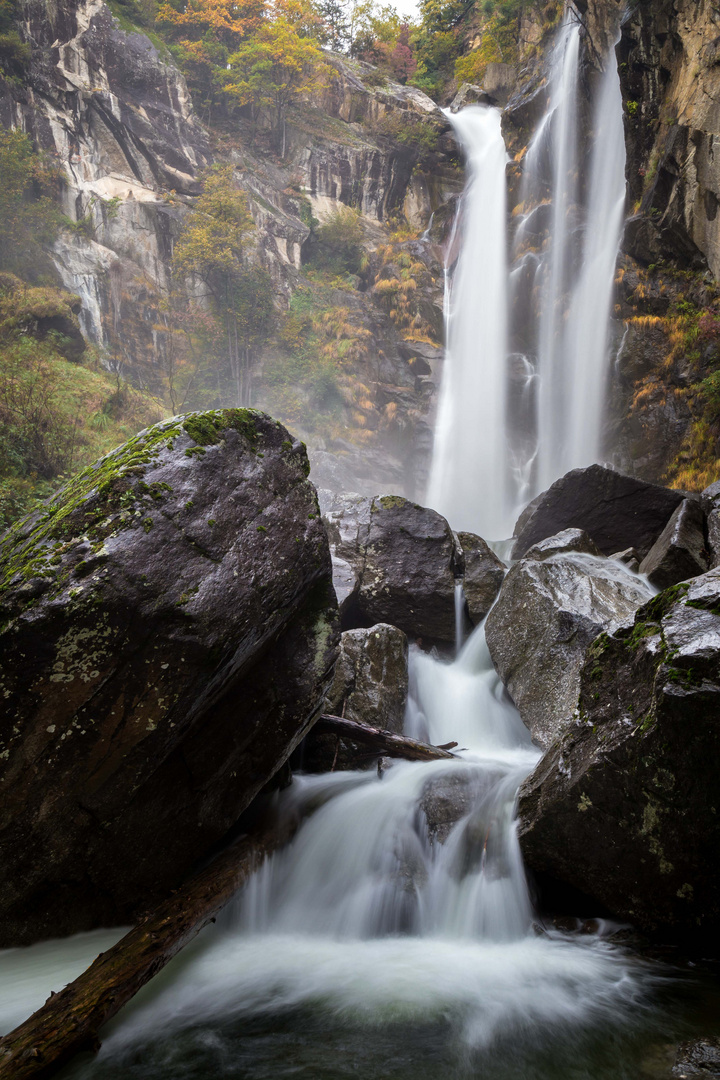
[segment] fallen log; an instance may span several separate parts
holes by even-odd
[[[259,834],[238,839],[178,889],[109,950],[99,955],[89,968],[60,992],[52,994],[41,1008],[28,1019],[0,1040],[0,1078],[6,1080],[42,1080],[53,1075],[80,1051],[100,1049],[99,1030],[156,974],[217,915],[265,858],[290,838],[295,826],[289,823],[287,827],[269,828]]]
[[[449,750],[414,740],[410,738],[355,721],[331,715],[322,714],[314,726],[313,732],[332,734],[372,748],[379,755],[403,758],[416,761],[427,761],[441,759],[451,759],[455,757]]]

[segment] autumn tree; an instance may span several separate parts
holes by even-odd
[[[225,69],[228,57],[248,35],[252,34],[261,24],[265,11],[264,0],[190,0],[175,7],[175,2],[162,2],[157,13],[157,22],[162,26],[172,43],[172,47],[192,90],[199,99],[199,104],[207,108],[222,101],[217,88],[216,71]]]
[[[174,251],[172,266],[175,281],[193,279],[205,287],[212,311],[223,327],[226,363],[232,395],[237,405],[249,404],[252,352],[266,333],[272,316],[272,288],[266,272],[249,264],[246,249],[248,237],[254,229],[245,194],[234,183],[232,166],[214,166],[206,176],[203,191],[185,222]],[[202,327],[206,339],[210,336],[208,328]],[[222,388],[218,386],[218,396],[222,397]]]
[[[286,142],[286,119],[288,107],[302,96],[316,93],[325,88],[332,74],[332,69],[323,59],[321,51],[311,38],[303,35],[285,13],[263,23],[258,31],[229,58],[229,70],[224,74],[224,91],[240,105],[251,105],[255,111],[269,113],[278,149],[284,158]]]

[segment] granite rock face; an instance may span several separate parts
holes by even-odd
[[[341,636],[340,652],[332,684],[323,706],[324,712],[395,733],[402,733],[408,692],[408,642],[405,634],[396,627],[386,624],[378,624],[370,628],[345,631]],[[368,757],[366,749],[330,734],[311,731],[304,743],[299,761],[302,768],[314,772],[353,768],[364,764]],[[371,765],[375,764],[376,758],[370,755]]]
[[[144,432],[74,478],[41,510],[12,528],[0,542],[0,755],[3,797],[0,815],[0,852],[5,882],[0,901],[0,943],[4,946],[130,920],[168,890],[225,835],[260,788],[283,763],[313,722],[331,678],[339,637],[328,547],[303,447],[283,427],[260,412],[231,410],[175,417]]]
[[[714,570],[659,594],[638,610],[633,624],[599,636],[590,648],[581,674],[577,717],[560,734],[521,789],[519,799],[519,837],[528,867],[554,882],[582,891],[618,916],[650,931],[705,936],[720,923],[720,814],[717,763],[720,750],[720,571]]]
[[[686,499],[677,507],[665,528],[640,566],[640,572],[647,575],[652,584],[659,589],[665,589],[686,579],[703,573],[709,568],[704,535],[705,517],[699,501]]]
[[[587,468],[572,470],[556,482],[529,505],[519,519],[515,531],[516,541],[512,554],[513,559],[520,559],[533,544],[566,529],[575,528],[586,531],[602,553],[608,555],[633,546],[644,558],[683,499],[682,493],[645,482],[598,465],[593,465]]]
[[[498,593],[506,568],[481,538],[465,532],[456,537],[446,520],[437,512],[396,496],[327,495],[322,502],[330,538],[334,577],[344,628],[372,626],[375,622],[387,622],[402,629],[410,637],[451,644],[456,638],[456,584],[463,583],[469,620],[474,625],[484,617]]]
[[[536,743],[546,749],[576,710],[581,669],[587,648],[601,631],[631,623],[636,609],[652,595],[647,585],[618,562],[602,557],[588,535],[574,528],[533,546],[508,572],[496,604],[486,621],[486,638],[494,664]]]

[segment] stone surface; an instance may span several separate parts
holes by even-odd
[[[636,479],[597,465],[582,469],[573,470],[557,481],[535,501],[532,513],[523,512],[516,528],[516,541],[512,554],[513,559],[520,559],[532,545],[565,529],[578,528],[587,532],[603,554],[608,555],[632,546],[642,555],[646,555],[683,498],[681,493]]]
[[[419,636],[450,643],[455,638],[455,583],[459,557],[452,531],[444,518],[436,512],[397,496],[381,496],[370,499],[359,496],[342,496],[326,502],[325,514],[334,559],[351,566],[356,574],[356,588],[344,598],[341,609],[344,628],[371,626],[377,622],[387,622],[400,628],[411,637]]]
[[[640,565],[640,572],[647,575],[652,584],[661,590],[702,573],[709,569],[704,535],[705,519],[700,502],[686,499],[676,509],[662,533]]]
[[[303,447],[279,424],[260,413],[232,410],[174,418],[146,431],[74,478],[53,500],[5,535],[0,544],[0,757],[2,767],[0,945],[6,946],[103,925],[127,922],[170,888],[234,826],[241,812],[305,734],[323,700],[337,652],[337,609],[331,588],[329,551]]]
[[[325,712],[396,733],[402,733],[408,690],[408,642],[405,634],[396,627],[386,624],[378,624],[369,628],[346,631],[341,635],[340,651],[333,681],[323,706]],[[304,743],[300,761],[301,767],[309,771],[317,772],[358,767],[359,757],[368,751],[333,735],[311,731]]]
[[[461,548],[462,584],[469,618],[473,625],[477,625],[486,616],[496,599],[507,570],[506,566],[494,553],[483,539],[471,533],[462,532],[456,535]]]
[[[425,817],[430,841],[444,843],[457,822],[467,815],[473,810],[483,783],[476,770],[461,770],[457,769],[430,779],[423,790],[420,807]]]
[[[720,1077],[720,1038],[710,1036],[684,1043],[678,1049],[672,1071],[673,1076],[684,1078],[692,1076],[709,1077]]]
[[[587,535],[578,530],[568,530],[531,548],[525,558],[510,568],[496,604],[486,620],[486,638],[493,662],[537,745],[546,748],[571,719],[576,706],[586,648],[601,631],[631,622],[636,609],[649,598],[651,590],[619,563],[598,555]]]
[[[595,899],[616,915],[649,931],[708,936],[720,921],[720,812],[717,764],[720,751],[720,571],[716,570],[660,593],[636,612],[634,625],[600,637],[591,645],[581,674],[578,716],[555,741],[521,789],[519,800],[519,836],[526,863],[538,873]]]

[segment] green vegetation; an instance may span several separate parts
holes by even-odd
[[[0,530],[54,489],[65,475],[101,455],[159,416],[158,403],[100,370],[95,357],[78,348],[79,333],[73,308],[78,299],[54,288],[30,288],[18,279],[5,274],[0,277]]]
[[[0,270],[21,275],[31,281],[46,277],[52,270],[43,246],[54,238],[63,219],[55,198],[60,181],[59,172],[44,156],[36,152],[28,136],[21,130],[0,128],[0,266]]]
[[[360,215],[350,207],[342,207],[315,230],[315,242],[311,249],[309,260],[310,265],[337,275],[345,273],[358,274],[367,267],[367,258],[364,253],[364,233]]]
[[[18,16],[16,0],[0,0],[0,73],[7,79],[19,81],[30,59],[30,46],[23,42],[18,31],[16,21]]]
[[[192,405],[218,404],[229,396],[238,405],[248,402],[254,350],[267,334],[273,318],[272,285],[267,272],[248,261],[247,242],[254,229],[245,194],[234,183],[232,166],[216,166],[206,175],[204,188],[193,209],[185,218],[174,252],[172,267],[175,286],[168,310],[172,339],[166,362],[167,392],[174,412]],[[193,280],[202,290],[189,312],[184,287],[187,279]]]

